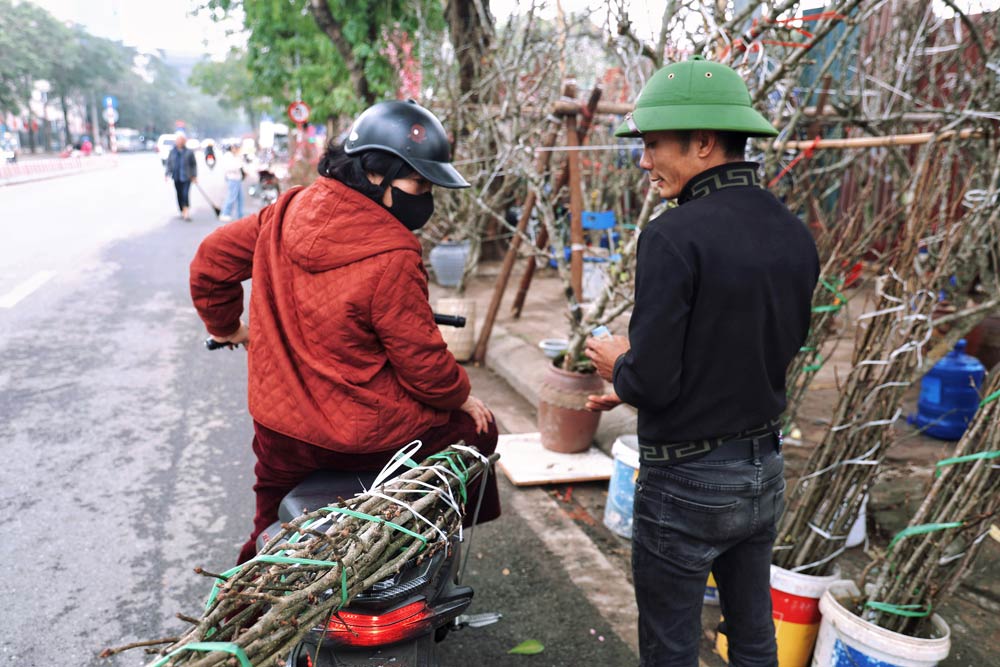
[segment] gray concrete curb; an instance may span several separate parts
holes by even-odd
[[[499,325],[495,325],[490,338],[485,364],[537,409],[539,397],[539,390],[548,360],[538,348]],[[623,405],[607,413],[603,414],[596,437],[597,444],[608,454],[614,441],[619,435],[636,433],[636,413],[633,408]]]

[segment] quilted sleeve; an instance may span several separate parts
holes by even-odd
[[[260,214],[258,213],[218,228],[203,240],[190,266],[190,290],[194,306],[210,334],[222,337],[230,335],[238,329],[243,308],[243,290],[241,282],[251,277],[254,250],[260,229]]]
[[[470,384],[467,374],[448,350],[434,321],[428,299],[427,278],[417,252],[395,252],[377,286],[372,302],[372,320],[375,331],[382,343],[399,381],[415,399],[437,409],[450,410],[459,408],[469,396]]]

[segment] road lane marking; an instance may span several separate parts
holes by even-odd
[[[40,271],[27,280],[17,286],[5,295],[0,298],[0,308],[8,309],[13,307],[22,300],[38,289],[57,274],[53,271]]]

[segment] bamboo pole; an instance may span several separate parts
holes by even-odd
[[[975,128],[969,128],[959,131],[947,131],[939,133],[932,132],[890,135],[881,137],[860,137],[841,139],[822,139],[818,141],[789,141],[781,143],[776,142],[772,145],[775,150],[838,149],[854,149],[926,144],[933,140],[943,140],[977,138],[985,136],[982,130]]]

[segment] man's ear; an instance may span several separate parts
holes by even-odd
[[[701,158],[706,158],[712,154],[718,142],[718,138],[715,132],[704,130],[694,130],[692,134],[692,143],[695,148],[697,156]]]

